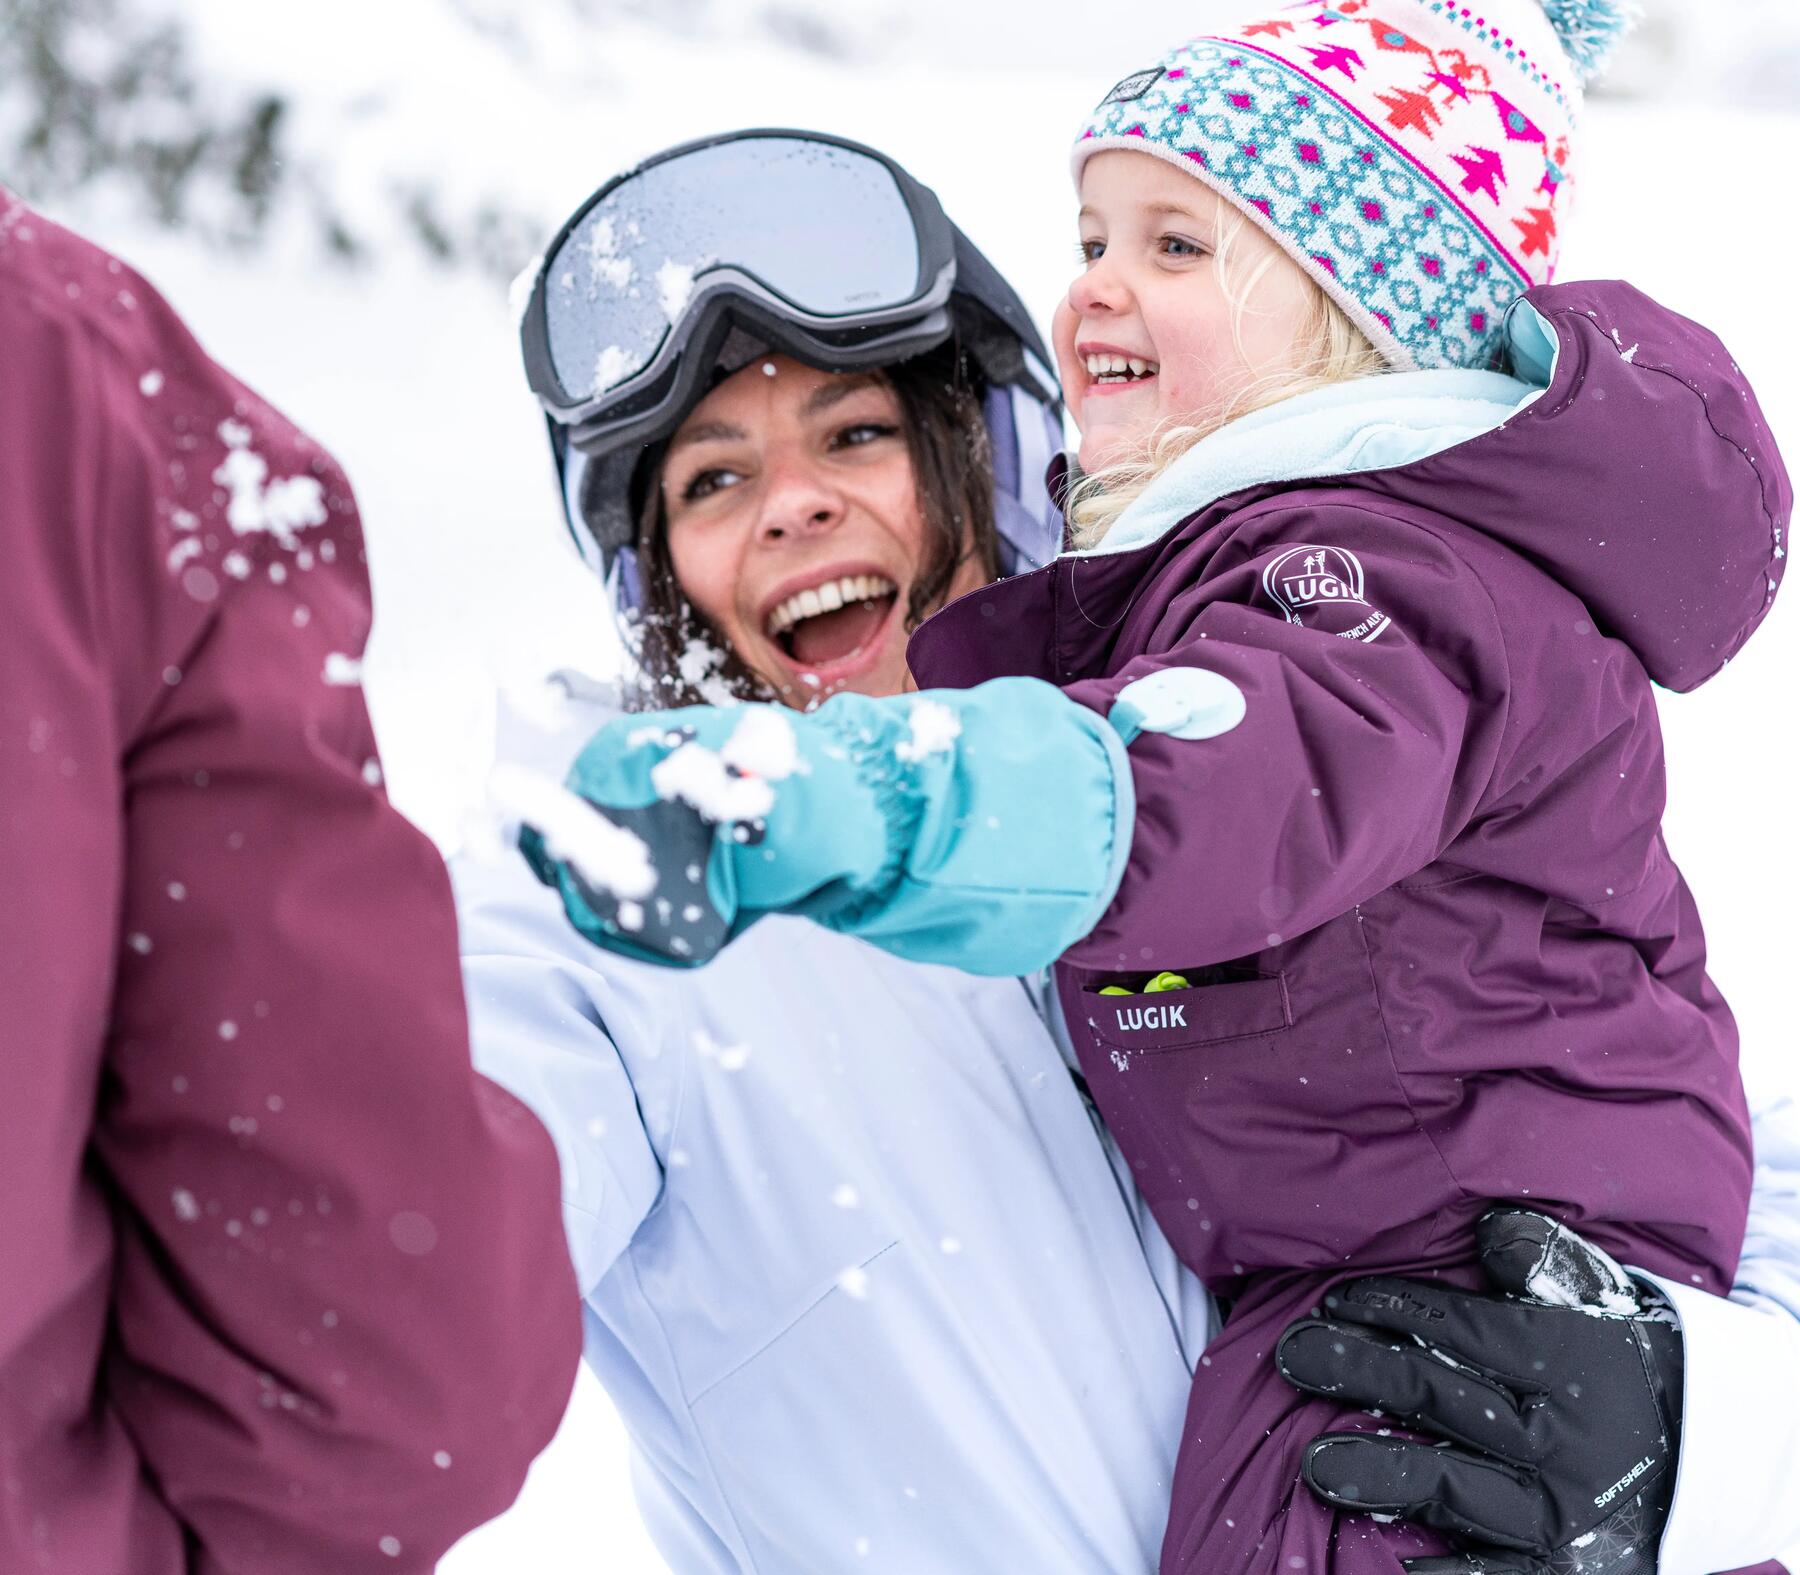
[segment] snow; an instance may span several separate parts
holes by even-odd
[[[659,301],[663,313],[672,323],[684,311],[692,294],[697,265],[681,263],[667,258],[658,270],[656,277]]]
[[[755,705],[746,708],[720,754],[726,765],[771,782],[785,780],[802,769],[794,725],[782,711],[771,706]]]
[[[229,419],[219,425],[218,434],[230,450],[212,478],[228,492],[227,519],[235,534],[268,533],[286,548],[298,549],[297,531],[325,523],[327,517],[321,481],[311,475],[270,480],[268,462],[250,446],[252,434],[246,426]]]
[[[1094,29],[1088,0],[976,7],[944,0],[857,7],[807,0],[786,7],[845,39],[855,65],[768,42],[751,5],[674,6],[664,27],[650,7],[621,7],[615,26],[582,27],[576,6],[328,0],[289,10],[221,0],[179,0],[206,64],[243,82],[277,81],[294,95],[294,132],[380,260],[361,273],[322,265],[311,233],[289,222],[262,256],[215,250],[147,226],[110,199],[54,211],[128,257],[177,303],[205,345],[344,461],[363,511],[378,612],[363,675],[394,801],[447,849],[484,796],[498,688],[512,676],[563,667],[612,672],[617,650],[599,588],[563,531],[541,417],[519,369],[516,310],[501,283],[428,266],[407,243],[392,192],[396,172],[430,171],[453,215],[470,215],[497,194],[534,221],[518,265],[599,182],[665,143],[745,125],[806,123],[870,142],[905,162],[1018,287],[1043,325],[1066,281],[1074,236],[1065,147],[1073,129],[1104,90],[1202,20],[1197,6],[1165,0],[1112,12]],[[1789,167],[1800,150],[1800,120],[1738,109],[1594,104],[1565,278],[1623,276],[1720,332],[1751,380],[1775,429],[1800,456],[1800,368],[1785,250],[1751,227],[1769,205],[1765,169]],[[1790,899],[1800,879],[1800,858],[1777,813],[1791,764],[1789,676],[1800,661],[1800,620],[1784,608],[1725,673],[1693,697],[1660,697],[1669,754],[1668,836],[1706,919],[1715,978],[1738,1017],[1752,1092],[1800,1091],[1791,1056]],[[630,1502],[624,1434],[585,1367],[562,1426],[512,1511],[465,1539],[441,1564],[445,1575],[661,1571]],[[970,141],[964,116],[920,113],[920,105],[1005,103],[1005,146]],[[244,471],[245,518],[301,520],[306,499],[251,491]],[[721,655],[697,643],[682,668],[718,692]],[[1724,26],[1706,9],[1691,22],[1721,76]],[[1708,223],[1682,226],[1667,217],[1685,194],[1703,193]],[[1791,39],[1790,0],[1743,0]]]
[[[505,817],[539,831],[552,858],[566,860],[588,883],[628,902],[643,899],[655,889],[657,876],[646,844],[633,833],[610,822],[593,806],[552,779],[520,766],[505,763],[494,768],[489,781],[490,799]]]
[[[904,762],[917,763],[934,754],[950,752],[961,733],[960,718],[950,707],[936,700],[918,700],[909,709],[910,736],[895,746],[895,755]]]
[[[776,799],[770,783],[758,777],[734,774],[720,753],[692,741],[679,746],[651,769],[651,782],[659,796],[666,801],[686,803],[709,821],[725,825],[762,819],[770,812]]]

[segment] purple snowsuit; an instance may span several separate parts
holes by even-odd
[[[1766,615],[1780,574],[1792,491],[1756,401],[1718,340],[1623,284],[1546,287],[1530,294],[1561,345],[1549,391],[1492,432],[1401,468],[1257,487],[1216,501],[1148,545],[1056,563],[965,597],[919,630],[909,656],[921,686],[967,687],[1009,673],[1041,677],[1103,715],[1130,682],[1176,664],[1222,673],[1247,697],[1246,717],[1232,732],[1194,741],[1147,731],[1130,745],[1138,809],[1131,859],[1113,907],[1055,971],[1084,1075],[1170,1242],[1231,1308],[1193,1388],[1161,1568],[1166,1572],[1394,1571],[1401,1556],[1441,1547],[1421,1533],[1333,1516],[1297,1483],[1302,1447],[1322,1430],[1378,1424],[1288,1389],[1269,1358],[1281,1330],[1349,1272],[1438,1272],[1472,1285],[1472,1222],[1493,1199],[1538,1203],[1628,1263],[1723,1293],[1731,1283],[1745,1220],[1752,1161],[1731,1016],[1707,976],[1700,920],[1660,833],[1665,773],[1651,681],[1685,692],[1719,671]],[[1194,988],[1127,999],[1096,993],[1168,969]]]

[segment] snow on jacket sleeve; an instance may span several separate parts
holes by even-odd
[[[1075,964],[1104,968],[1167,952],[1169,927],[1179,922],[1193,966],[1241,957],[1319,926],[1432,861],[1461,828],[1487,788],[1505,719],[1505,657],[1494,606],[1469,566],[1429,529],[1354,506],[1289,498],[1248,516],[1231,539],[1211,552],[1195,586],[1172,600],[1147,654],[1113,675],[1066,686],[1067,696],[1113,720],[1128,735],[1138,808],[1132,853],[1115,899],[1092,933],[1066,955]]]
[[[556,1218],[552,1146],[523,1107],[470,1070],[447,878],[431,846],[387,804],[355,671],[369,619],[359,524],[346,482],[329,458],[208,359],[150,288],[115,261],[16,208],[0,238],[0,628],[0,892],[0,999],[6,1002],[8,1090],[0,1105],[0,1447],[10,1494],[0,1517],[0,1566],[141,1575],[428,1571],[453,1540],[509,1503],[560,1418],[579,1356],[577,1306]]]
[[[627,1005],[595,969],[601,957],[568,922],[554,894],[534,879],[524,861],[510,847],[492,859],[461,856],[453,866],[475,1065],[531,1107],[553,1136],[561,1162],[564,1223],[580,1293],[586,1299],[626,1247],[660,1194],[663,1172],[645,1127],[636,1091],[608,1029],[635,1028]]]

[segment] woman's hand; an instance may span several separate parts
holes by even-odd
[[[1678,1323],[1605,1254],[1562,1225],[1532,1211],[1501,1207],[1476,1225],[1481,1263],[1497,1294],[1472,1294],[1417,1280],[1377,1277],[1349,1281],[1326,1298],[1323,1316],[1290,1325],[1275,1351],[1279,1371],[1296,1387],[1350,1406],[1371,1408],[1449,1442],[1443,1445],[1365,1434],[1326,1434],[1310,1444],[1302,1471],[1314,1495],[1340,1509],[1413,1519],[1449,1534],[1466,1552],[1406,1562],[1413,1575],[1653,1575],[1677,1472],[1684,1350]]]

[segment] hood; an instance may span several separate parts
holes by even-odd
[[[1433,511],[1502,541],[1580,597],[1602,632],[1630,646],[1654,681],[1680,692],[1699,686],[1740,649],[1766,615],[1783,574],[1792,491],[1778,448],[1739,368],[1716,336],[1622,282],[1593,282],[1537,288],[1516,303],[1505,325],[1510,374],[1464,370],[1400,373],[1305,394],[1236,421],[1189,451],[1130,506],[1095,553],[1144,547],[1225,496],[1329,485],[1371,491]]]
[[[1743,373],[1715,335],[1620,281],[1554,285],[1530,292],[1508,324],[1515,369],[1547,384],[1543,392],[1495,430],[1402,468],[1360,478],[1360,485],[1455,516],[1521,553],[1582,599],[1602,632],[1629,645],[1655,682],[1688,692],[1714,675],[1742,647],[1767,615],[1783,575],[1793,490],[1779,450]]]

